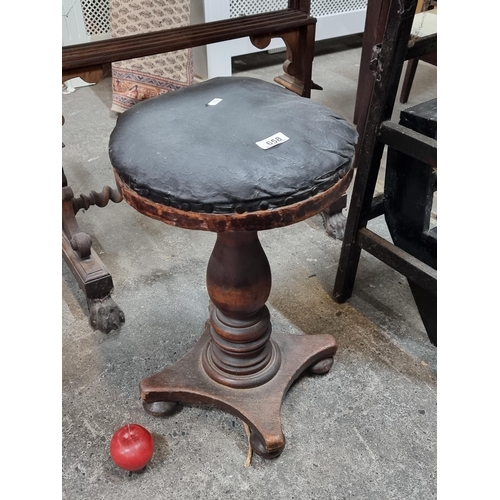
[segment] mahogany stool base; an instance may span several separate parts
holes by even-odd
[[[273,378],[264,384],[253,388],[233,388],[217,383],[206,374],[202,364],[202,355],[207,343],[211,341],[208,321],[204,333],[192,349],[176,363],[160,372],[141,381],[140,388],[145,410],[156,416],[164,416],[175,411],[176,403],[183,403],[215,406],[244,420],[251,430],[250,438],[253,451],[265,458],[274,458],[279,456],[285,447],[285,438],[282,431],[280,413],[283,399],[294,381],[307,369],[315,373],[326,373],[330,370],[337,347],[336,341],[330,334],[308,335],[285,334],[273,331],[272,337],[281,352],[281,367]]]

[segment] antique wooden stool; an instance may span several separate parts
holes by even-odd
[[[253,451],[266,458],[275,458],[285,447],[280,418],[282,399],[295,379],[308,368],[315,373],[328,373],[337,347],[331,334],[307,335],[287,335],[271,331],[270,314],[266,304],[271,288],[270,266],[258,238],[258,232],[299,222],[324,210],[344,194],[352,178],[351,166],[357,134],[352,126],[326,106],[298,96],[275,84],[252,78],[226,77],[212,79],[138,104],[120,116],[110,139],[110,157],[118,186],[126,202],[142,214],[179,227],[217,232],[217,240],[208,263],[207,286],[210,299],[209,316],[204,332],[192,350],[172,366],[142,381],[139,385],[144,408],[153,415],[169,415],[179,402],[214,405],[243,419],[249,426]]]

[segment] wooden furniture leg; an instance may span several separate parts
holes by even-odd
[[[432,268],[437,270],[437,227],[430,229],[430,223],[434,193],[437,189],[437,171],[427,164],[391,147],[388,148],[384,189],[384,209],[385,219],[394,244]],[[437,98],[401,112],[400,124],[433,139],[437,139]],[[437,303],[435,295],[408,278],[411,291],[430,340],[433,345],[437,345]]]
[[[401,93],[400,98],[400,102],[404,104],[408,101],[410,93],[416,72],[419,61],[421,60],[430,64],[437,66],[437,53],[433,53],[424,56],[420,58],[415,58],[408,61],[406,70],[402,85]]]
[[[72,190],[67,184],[67,180],[63,170],[62,195],[62,252],[64,260],[74,276],[79,286],[85,294],[89,311],[89,319],[91,327],[106,333],[119,328],[120,324],[125,321],[124,314],[111,297],[111,293],[113,289],[113,282],[111,276],[100,259],[92,248],[91,238],[79,228],[75,215],[80,208],[87,208],[91,205],[106,206],[110,199],[116,203],[121,201],[122,197],[117,191],[105,186],[100,194],[93,191],[89,197],[82,195],[79,199],[75,198]]]
[[[407,66],[405,74],[403,81],[402,86],[400,97],[400,102],[404,104],[408,101],[410,91],[413,83],[419,61],[418,57],[407,62]]]
[[[365,115],[361,140],[358,144],[355,165],[357,172],[353,189],[346,228],[346,232],[343,243],[333,293],[334,299],[338,302],[343,302],[351,296],[362,249],[357,236],[359,229],[365,227],[368,221],[380,165],[385,145],[378,138],[377,134],[379,126],[383,121],[390,120],[392,113],[409,37],[413,16],[404,12],[400,13],[395,1],[390,1],[390,9],[387,14],[388,24],[384,30],[384,54],[386,67],[393,71],[380,71],[376,55],[378,51],[374,50],[373,90],[370,97],[370,105],[366,111],[372,111],[372,115]],[[414,13],[416,6],[416,0],[411,2],[410,11]]]
[[[280,410],[286,392],[301,373],[308,369],[314,373],[326,373],[330,370],[337,347],[335,339],[329,334],[311,335],[290,335],[272,331],[269,312],[265,304],[271,289],[271,272],[267,258],[255,231],[242,232],[222,232],[217,234],[217,240],[208,264],[207,273],[207,288],[211,300],[210,315],[203,334],[193,349],[175,364],[140,382],[140,390],[145,410],[154,415],[167,415],[173,412],[177,402],[214,405],[244,420],[250,428],[252,449],[265,458],[274,458],[280,455],[286,445],[281,426]]]
[[[369,220],[384,213],[384,205],[383,198],[373,197],[384,148],[390,146],[428,165],[432,168],[437,168],[437,141],[401,125],[392,123],[391,118],[404,61],[431,53],[436,51],[437,35],[420,38],[410,49],[408,42],[416,7],[417,0],[391,0],[389,7],[382,43],[374,47],[372,54],[373,87],[366,116],[362,125],[362,133],[355,160],[357,171],[353,188],[345,232],[333,292],[334,299],[338,302],[344,302],[351,296],[362,250],[366,251],[407,277],[408,281],[413,283],[435,300],[437,291],[437,272],[428,264],[403,249],[385,240],[366,227]],[[430,340],[434,343],[431,331]]]
[[[369,105],[374,83],[374,74],[371,67],[373,56],[373,52],[376,45],[381,43],[383,36],[390,3],[390,0],[368,0],[367,5],[365,24],[363,35],[360,65],[354,112],[353,123],[357,125],[358,133],[362,136],[367,110]]]
[[[116,203],[121,202],[123,198],[119,192],[105,185],[100,193],[93,191],[87,196],[82,194],[77,199],[69,185],[63,168],[62,173],[62,252],[63,258],[76,280],[79,286],[85,295],[89,312],[89,322],[92,328],[107,333],[118,328],[125,319],[125,315],[110,296],[114,287],[112,278],[101,260],[93,250],[90,236],[81,230],[75,217],[78,211],[82,209],[86,210],[91,206],[105,207],[110,200]],[[108,64],[92,67],[63,76],[63,82],[71,78],[78,77],[89,83],[98,83],[110,68]],[[63,126],[65,121],[63,116],[62,121]]]
[[[304,97],[310,98],[312,88],[318,89],[322,88],[313,83],[312,78],[312,62],[314,57],[315,37],[315,24],[305,26],[296,31],[281,36],[287,48],[287,58],[283,66],[284,73],[273,80],[286,88]]]
[[[400,102],[404,104],[408,101],[409,97],[419,61],[421,60],[437,67],[437,52],[432,52],[427,54],[408,60],[407,66],[404,77],[400,97]],[[423,36],[430,31],[425,29],[425,16],[432,10],[437,7],[437,0],[421,0],[417,6],[418,16],[421,16],[419,21],[416,22],[416,26],[415,37]],[[424,29],[424,34],[419,34],[423,27]],[[433,17],[437,10],[429,15]]]

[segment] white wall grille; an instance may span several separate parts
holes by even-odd
[[[86,32],[87,36],[101,35],[110,34],[110,28],[109,0],[81,0],[81,4]],[[230,17],[238,17],[242,15],[250,15],[288,8],[288,0],[230,0],[229,5],[230,13]],[[356,11],[366,9],[367,4],[367,0],[311,0],[311,15],[315,17],[327,16],[332,14]]]
[[[249,15],[273,11],[276,10],[286,9],[288,5],[288,0],[283,0],[230,0],[230,17],[238,17],[242,15]]]
[[[288,5],[288,0],[230,0],[230,17],[237,17],[243,15],[248,15],[277,10],[286,9]],[[311,15],[314,17],[326,16],[334,14],[366,9],[367,4],[367,0],[311,0]]]
[[[367,0],[311,0],[311,15],[314,17],[326,16],[328,15],[366,9],[367,5]]]
[[[109,4],[109,0],[81,0],[81,4],[86,32],[87,36],[101,35],[110,33],[110,23]]]

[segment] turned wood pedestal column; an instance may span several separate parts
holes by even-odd
[[[280,411],[283,398],[293,381],[308,367],[315,373],[327,373],[331,367],[337,346],[332,335],[284,335],[278,332],[272,333],[269,310],[265,304],[271,289],[271,274],[268,261],[256,232],[219,233],[207,268],[207,287],[210,298],[210,316],[202,336],[193,349],[177,363],[157,374],[142,381],[140,387],[145,409],[152,414],[165,415],[176,409],[169,401],[215,405],[243,419],[251,430],[251,443],[254,451],[265,458],[277,457],[285,447],[285,439],[281,429]]]

